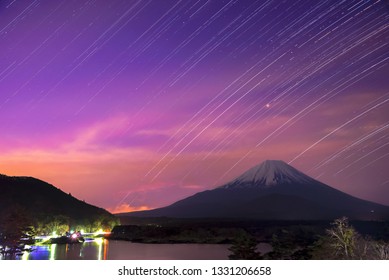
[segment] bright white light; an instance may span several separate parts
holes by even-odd
[[[99,245],[103,243],[104,239],[103,241],[103,238],[95,238],[94,240],[98,245],[99,243]]]

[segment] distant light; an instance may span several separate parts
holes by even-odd
[[[268,102],[265,106],[266,108],[270,108],[270,104]]]
[[[84,231],[84,230],[81,229],[80,232],[83,236],[85,232]]]
[[[53,237],[56,237],[57,235],[56,231],[53,231],[52,234]]]
[[[77,234],[75,233],[73,233],[72,236],[73,239],[76,239],[77,238]]]

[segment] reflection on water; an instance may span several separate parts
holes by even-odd
[[[219,259],[228,259],[230,245],[222,244],[151,244],[133,243],[125,241],[108,240],[100,238],[77,244],[57,244],[34,246],[32,252],[26,252],[21,256],[16,259],[27,260],[75,260],[79,259],[88,260],[173,260],[179,259],[184,260]]]
[[[45,245],[33,246],[33,252],[26,252],[21,256],[15,258],[23,260],[75,260],[79,259],[92,260],[96,260],[107,259],[108,245],[109,241],[102,238],[98,238],[91,241],[87,241],[83,243],[73,244],[57,244]]]
[[[221,244],[152,244],[132,243],[120,241],[110,241],[108,259],[145,260],[194,260],[209,259],[207,260],[216,259],[228,259],[229,252],[228,249],[231,245]]]

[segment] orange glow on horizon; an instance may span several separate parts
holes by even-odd
[[[123,204],[114,208],[107,208],[107,212],[108,211],[114,214],[130,212],[141,211],[147,210],[151,210],[154,209],[150,207],[145,205],[139,206],[131,206],[127,204]]]

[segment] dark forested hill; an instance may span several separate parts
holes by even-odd
[[[1,215],[0,219],[6,219],[7,215],[12,212],[17,211],[28,217],[32,221],[37,222],[41,221],[50,222],[51,218],[57,217],[61,217],[69,222],[69,224],[110,224],[117,220],[112,214],[101,208],[91,205],[79,200],[71,195],[64,192],[50,184],[35,178],[29,177],[13,177],[0,175],[0,211]]]

